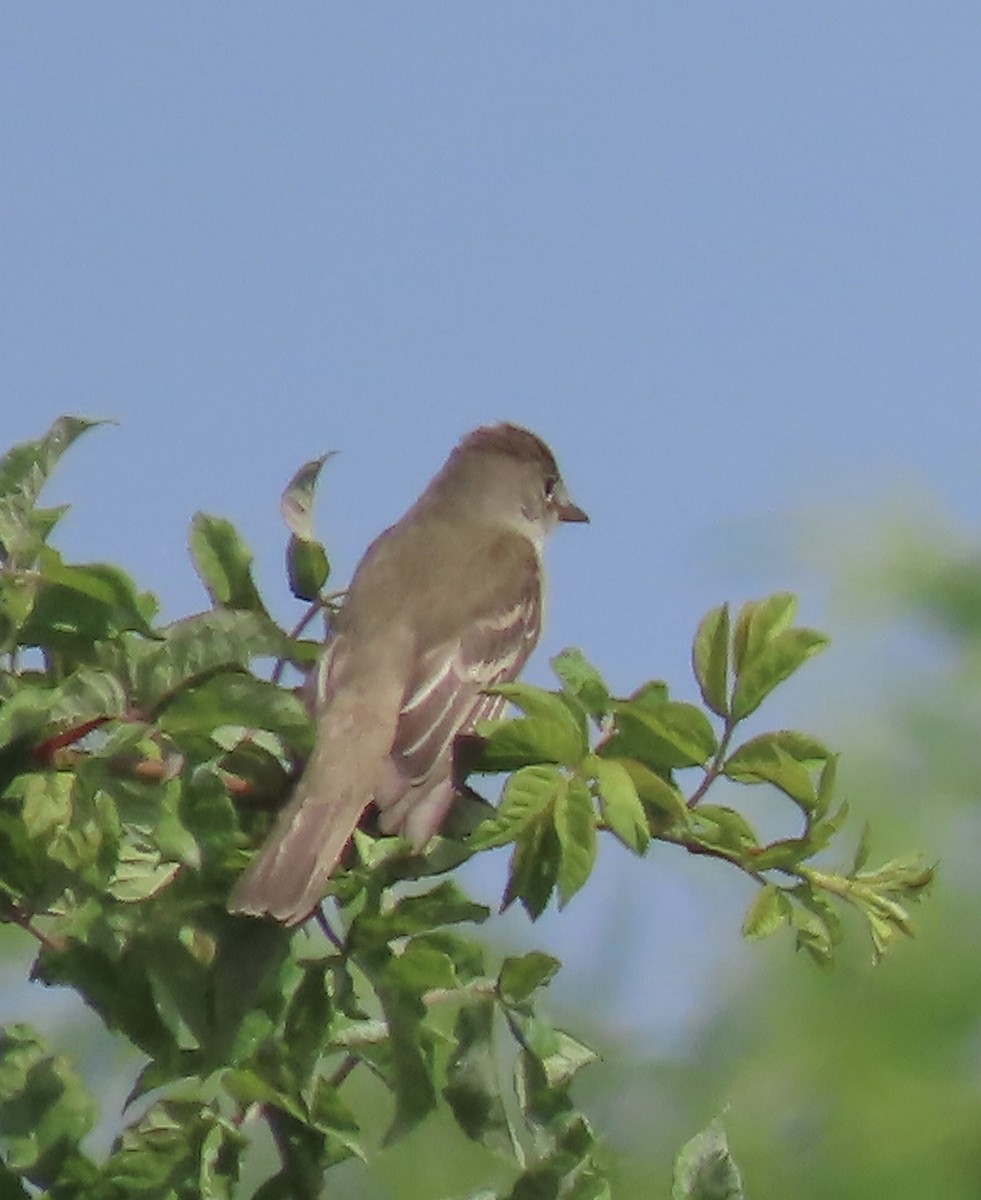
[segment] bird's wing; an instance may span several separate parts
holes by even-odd
[[[453,739],[460,733],[470,731],[478,720],[498,715],[506,703],[502,697],[483,695],[483,689],[516,678],[537,640],[541,619],[540,597],[537,590],[523,595],[514,605],[474,621],[461,636],[436,645],[421,657],[400,711],[391,757],[409,785],[417,785],[436,772],[443,775],[450,759]]]

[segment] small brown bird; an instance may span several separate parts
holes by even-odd
[[[417,851],[437,832],[454,798],[453,747],[455,737],[503,711],[504,698],[485,695],[483,689],[515,678],[537,642],[541,626],[544,585],[542,553],[545,538],[558,522],[587,522],[587,515],[571,502],[550,449],[535,435],[511,423],[479,428],[464,438],[412,508],[372,543],[359,564],[326,645],[317,673],[315,745],[295,794],[231,894],[229,911],[295,924],[306,918],[322,897],[329,878],[367,805],[376,804],[383,833],[404,835]]]

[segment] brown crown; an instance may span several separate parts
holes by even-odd
[[[481,427],[464,437],[453,453],[454,458],[461,451],[499,454],[523,461],[540,464],[546,473],[557,474],[557,467],[553,454],[543,441],[527,429],[508,423],[501,423],[494,425]]]

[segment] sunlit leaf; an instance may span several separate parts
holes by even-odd
[[[550,665],[568,692],[579,700],[591,716],[600,718],[610,711],[610,693],[600,673],[586,658],[582,651],[577,648],[567,648],[550,660]]]
[[[829,639],[824,635],[806,628],[784,629],[768,641],[749,659],[738,673],[732,701],[732,717],[740,720],[751,714],[774,689],[796,671],[803,663],[829,645]]]
[[[560,861],[557,876],[560,908],[564,906],[585,883],[591,873],[596,857],[596,837],[595,814],[590,793],[579,779],[569,779],[567,786],[557,799],[554,812],[554,822],[560,848]]]
[[[786,895],[780,888],[768,883],[759,889],[744,919],[742,929],[743,935],[749,939],[758,939],[768,936],[787,923],[791,916],[792,906]]]
[[[621,760],[593,756],[591,762],[597,781],[601,812],[610,829],[621,842],[635,853],[641,854],[646,850],[650,839],[649,822],[632,775]]]
[[[797,610],[797,599],[793,594],[781,592],[745,603],[738,612],[733,631],[733,669],[738,677],[748,667],[768,643],[791,625]]]
[[[728,709],[729,656],[730,626],[728,605],[723,604],[709,612],[699,624],[693,644],[693,668],[704,702],[717,714],[724,717]]]
[[[715,734],[705,714],[693,705],[670,701],[649,707],[627,701],[615,703],[616,732],[607,744],[609,756],[634,758],[657,771],[705,765],[715,752],[717,745]]]

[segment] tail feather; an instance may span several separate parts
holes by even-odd
[[[287,925],[297,925],[309,915],[324,894],[328,880],[372,795],[372,782],[351,757],[341,761],[340,769],[332,773],[328,770],[330,758],[329,738],[323,738],[316,746],[292,801],[280,814],[276,825],[232,891],[228,906],[230,912],[246,915],[271,917]]]
[[[245,915],[271,917],[287,925],[297,925],[310,914],[323,895],[329,878],[355,829],[365,805],[364,797],[348,798],[347,802],[325,802],[304,796],[301,792],[281,815],[276,828],[235,885],[228,904],[229,911]]]
[[[295,925],[307,918],[324,894],[330,876],[386,771],[404,686],[401,661],[394,656],[380,666],[368,660],[371,688],[351,685],[339,688],[320,715],[314,748],[295,793],[267,839],[233,889],[228,906],[231,913],[272,917],[286,925]],[[333,655],[334,668],[347,659]]]

